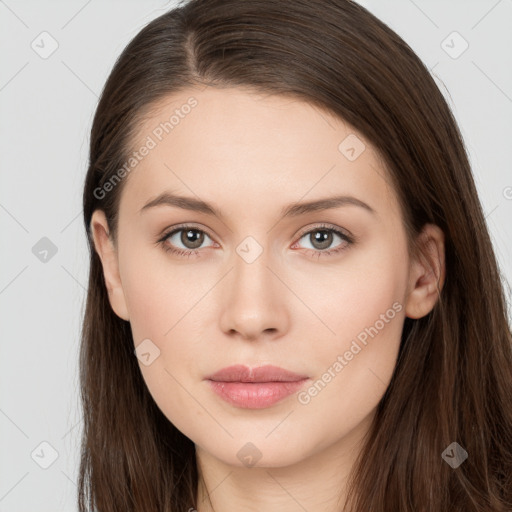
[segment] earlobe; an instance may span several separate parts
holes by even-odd
[[[418,242],[420,250],[419,256],[412,261],[409,278],[408,297],[407,295],[405,311],[407,317],[415,319],[420,318],[428,314],[433,308],[439,298],[445,279],[445,254],[444,233],[439,227],[433,224],[426,224],[423,229],[418,238]]]
[[[112,241],[109,236],[109,229],[105,214],[102,210],[95,210],[92,215],[90,225],[91,233],[96,251],[101,261],[107,290],[111,306],[117,316],[129,322],[129,316],[119,272],[118,259],[116,250]]]

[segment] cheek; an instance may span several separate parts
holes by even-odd
[[[138,347],[143,341],[148,344],[147,340],[151,341],[150,346],[158,356],[150,366],[139,364],[152,394],[158,395],[160,389],[166,392],[179,385],[172,375],[181,383],[183,375],[195,377],[198,372],[197,363],[202,348],[194,340],[199,339],[201,327],[198,319],[203,317],[206,301],[201,300],[212,284],[204,279],[199,279],[190,266],[173,265],[160,256],[148,253],[126,258],[123,262],[123,288],[129,313],[134,346]],[[173,400],[171,395],[164,398]]]
[[[165,416],[179,429],[183,431],[190,429],[191,417],[196,417],[201,411],[195,409],[190,401],[190,396],[183,388],[191,391],[190,380],[197,377],[197,361],[201,354],[199,345],[193,343],[195,324],[191,323],[199,309],[198,301],[205,291],[197,289],[193,282],[186,278],[187,272],[184,267],[172,268],[169,264],[165,266],[155,260],[152,265],[147,264],[148,259],[141,256],[124,261],[124,271],[126,278],[122,281],[130,317],[130,324],[135,348],[139,346],[145,348],[139,350],[139,367],[149,392]],[[143,353],[149,354],[147,364],[143,362]],[[189,410],[189,415],[183,415],[183,410]]]
[[[405,314],[402,298],[406,286],[407,268],[399,248],[393,249],[381,243],[381,250],[367,253],[344,270],[333,274],[326,293],[319,294],[313,307],[335,334],[330,333],[323,327],[321,333],[315,335],[314,369],[316,381],[306,392],[301,403],[319,410],[329,409],[342,424],[347,413],[359,421],[374,408],[382,397],[391,379],[396,363]]]
[[[167,261],[163,250],[153,248],[141,253],[126,256],[122,262],[122,277],[124,294],[130,316],[130,321],[134,337],[135,344],[146,338],[154,339],[157,344],[165,343],[179,327],[188,310],[196,303],[203,293],[198,287],[197,281],[187,267],[178,265],[174,266]]]
[[[290,271],[287,280],[292,283],[291,287],[315,315],[308,315],[311,319],[308,323],[312,329],[316,325],[315,344],[324,344],[328,350],[334,347],[342,348],[367,327],[371,326],[397,302],[403,301],[407,280],[407,259],[405,249],[398,240],[390,240],[384,236],[372,242],[371,247],[364,247],[347,253],[345,258],[334,264],[314,267],[296,268]],[[389,314],[393,315],[396,311],[392,310]],[[298,323],[304,321],[297,318]]]
[[[320,450],[358,430],[363,421],[369,420],[385,393],[395,369],[404,317],[402,306],[398,302],[381,305],[376,302],[365,306],[365,314],[360,318],[343,317],[338,326],[341,333],[346,326],[355,335],[338,337],[339,341],[332,343],[323,342],[317,346],[310,359],[315,374],[310,385],[297,395],[295,419],[302,424],[298,431],[320,433],[316,436],[314,450]]]

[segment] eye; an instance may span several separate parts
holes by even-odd
[[[313,247],[312,249],[314,254],[316,254],[318,258],[322,255],[331,255],[336,254],[346,249],[354,243],[354,239],[336,228],[328,225],[320,225],[302,234],[300,240],[304,238],[311,243]],[[343,242],[333,249],[325,250],[330,246],[331,246],[335,237],[340,238]]]
[[[174,228],[165,234],[158,242],[164,246],[164,250],[180,256],[189,256],[197,255],[206,237],[212,239],[205,231],[190,225],[183,225]],[[306,238],[313,246],[312,251],[318,258],[322,255],[334,255],[346,249],[355,242],[355,239],[332,226],[323,224],[303,233],[299,240]],[[326,250],[333,242],[334,237],[340,238],[343,242],[333,249]],[[183,245],[183,249],[179,247],[179,243]],[[296,243],[292,248],[298,244]]]
[[[183,225],[175,228],[165,234],[158,242],[161,243],[166,251],[183,256],[190,256],[198,253],[197,249],[204,243],[205,237],[207,237],[211,239],[206,232],[193,226]],[[178,244],[182,244],[185,250],[181,249]]]

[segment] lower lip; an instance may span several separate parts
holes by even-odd
[[[287,382],[263,382],[257,383],[235,382],[226,382],[207,380],[214,392],[227,402],[240,408],[255,409],[262,409],[270,406],[278,402],[299,390],[308,379],[306,378],[299,381]]]

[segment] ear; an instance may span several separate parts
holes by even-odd
[[[129,321],[129,316],[119,272],[117,251],[110,237],[108,225],[104,211],[98,209],[93,212],[91,219],[91,232],[94,243],[95,249],[99,256],[102,264],[105,281],[111,306],[115,313],[124,320]]]
[[[415,319],[420,318],[428,314],[434,307],[438,299],[445,280],[445,256],[444,233],[439,227],[433,224],[425,224],[425,225],[417,240],[420,251],[411,262],[405,312],[407,317]]]

